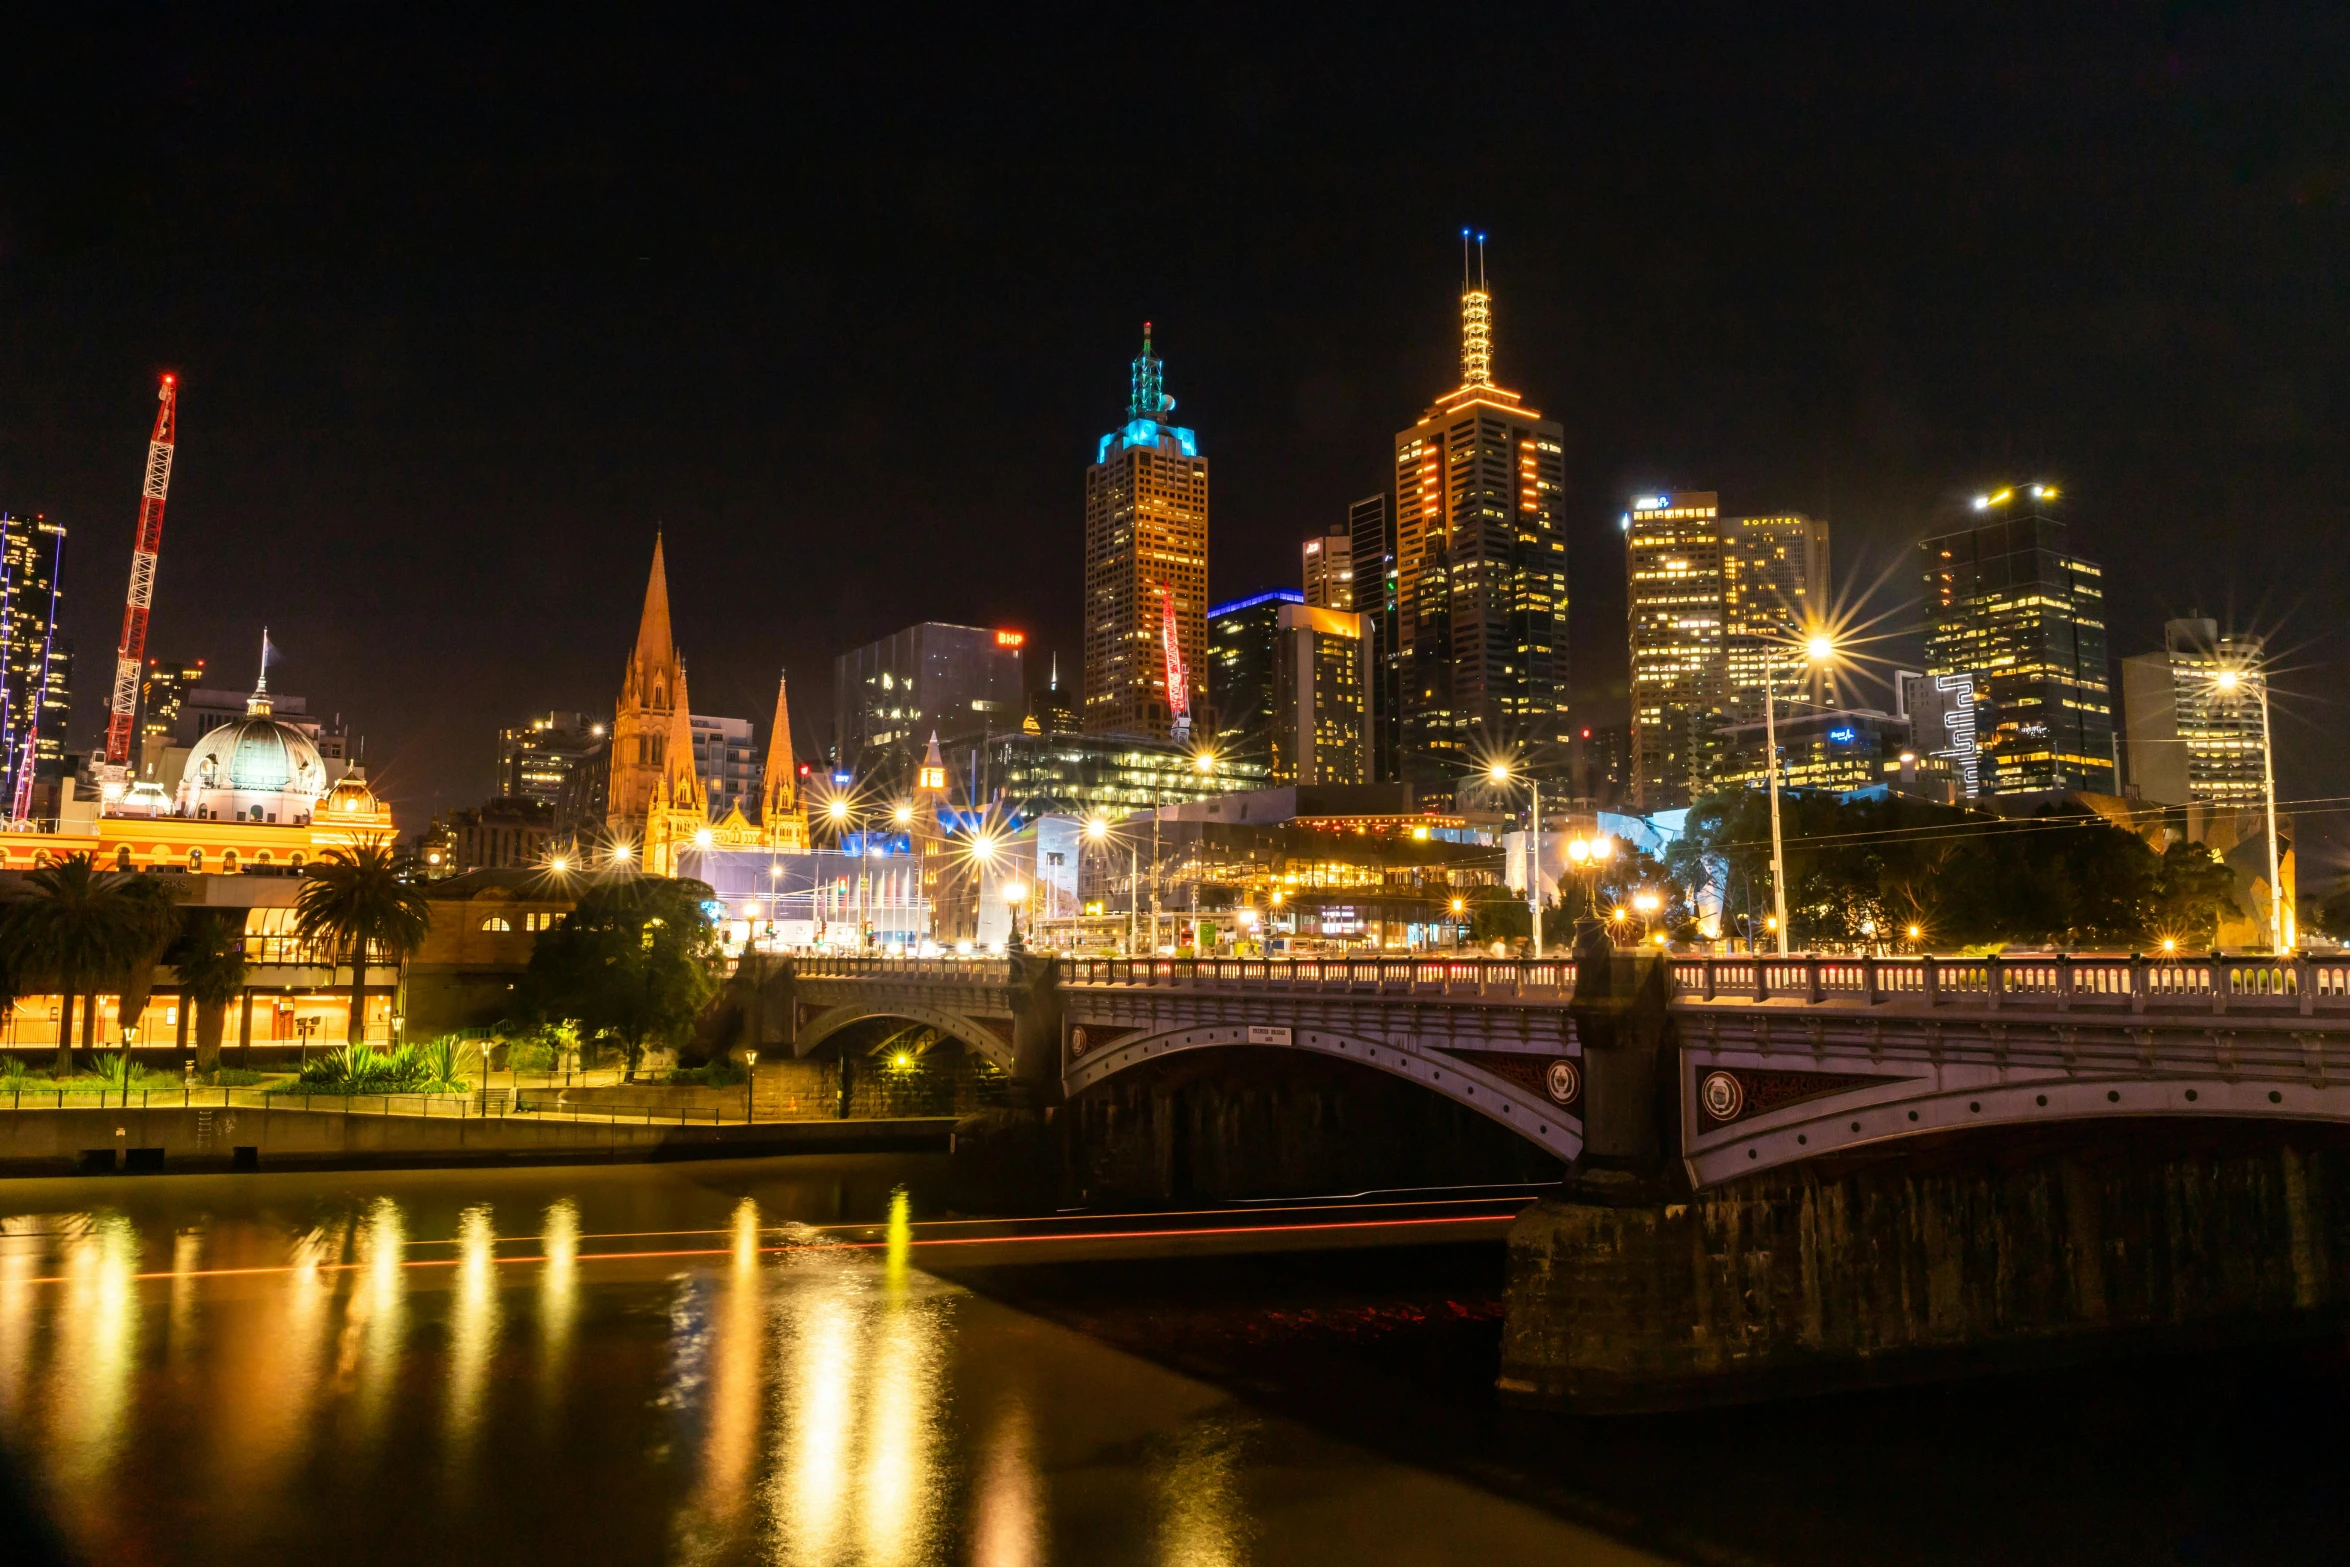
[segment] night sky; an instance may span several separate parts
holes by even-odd
[[[828,737],[831,656],[923,618],[1023,628],[1075,683],[1084,465],[1123,410],[1127,362],[1151,318],[1172,391],[1213,462],[1213,592],[1294,584],[1300,542],[1381,482],[1392,434],[1455,381],[1460,227],[1488,232],[1501,380],[1566,427],[1576,700],[1597,720],[1623,716],[1622,499],[1650,487],[1718,489],[1726,511],[1804,509],[1833,522],[1838,574],[1911,623],[1906,545],[1966,518],[1965,498],[2009,478],[2063,486],[2079,549],[2107,565],[2114,656],[2159,646],[2161,618],[2199,605],[2290,647],[2277,727],[2286,800],[2350,793],[2341,692],[2350,307],[2350,23],[2334,15],[2112,6],[1808,12],[1809,23],[1697,10],[1571,23],[1494,8],[1217,12],[1095,7],[1078,19],[890,10],[867,32],[797,19],[603,32],[572,9],[427,30],[393,7],[290,9],[223,24],[182,5],[71,33],[0,21],[0,506],[66,521],[80,745],[99,734],[157,372],[183,376],[180,440],[149,652],[207,658],[223,684],[248,685],[264,621],[286,655],[272,681],[352,723],[405,829],[490,792],[496,728],[547,707],[610,709],[660,526],[697,710],[767,718],[777,667],[789,667],[802,744]]]

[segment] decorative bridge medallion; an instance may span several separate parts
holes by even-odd
[[[1521,1052],[1450,1049],[1443,1052],[1501,1079],[1541,1095],[1562,1108],[1574,1107],[1580,1097],[1581,1077],[1579,1062],[1570,1057]]]
[[[1884,1076],[1872,1074],[1849,1074],[1740,1068],[1711,1070],[1700,1080],[1697,1097],[1700,1108],[1711,1125],[1727,1124],[1796,1103],[1887,1081]]]

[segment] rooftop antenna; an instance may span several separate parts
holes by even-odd
[[[1477,247],[1477,285],[1481,290],[1487,287],[1484,257],[1486,234],[1480,233],[1476,235]]]
[[[1463,285],[1464,293],[1470,287],[1471,279],[1469,253],[1472,230],[1465,227],[1461,232],[1463,269]]]

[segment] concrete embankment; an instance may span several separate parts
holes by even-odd
[[[405,1167],[471,1164],[620,1162],[824,1152],[895,1150],[945,1151],[954,1118],[820,1119],[711,1125],[519,1116],[384,1115],[325,1108],[182,1107],[118,1108],[27,1109],[0,1113],[0,1175],[51,1175],[74,1172]]]

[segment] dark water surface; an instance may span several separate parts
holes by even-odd
[[[0,1430],[35,1501],[74,1554],[100,1563],[1157,1563],[1634,1562],[1639,1554],[1556,1512],[1365,1446],[911,1265],[910,1226],[937,1213],[938,1160],[875,1156],[579,1170],[133,1178],[0,1184]],[[1251,1301],[1212,1308],[1257,1317],[1295,1303]],[[1423,1268],[1461,1269],[1443,1248]]]

